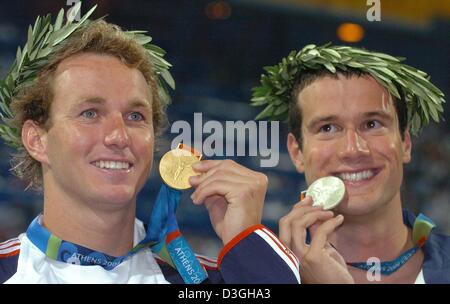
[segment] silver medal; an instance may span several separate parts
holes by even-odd
[[[345,187],[344,182],[340,179],[334,176],[329,176],[320,178],[315,181],[311,184],[306,192],[306,196],[311,196],[313,200],[313,206],[322,206],[324,210],[329,210],[334,208],[341,202],[344,197],[345,193]]]

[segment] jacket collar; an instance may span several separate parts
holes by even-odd
[[[422,248],[424,255],[424,260],[422,266],[424,278],[426,283],[450,283],[450,237],[438,233],[434,230],[432,230],[427,241]],[[413,212],[404,209],[403,214],[403,221],[409,228],[413,228],[416,217]]]

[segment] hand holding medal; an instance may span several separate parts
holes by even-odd
[[[267,178],[264,174],[250,170],[230,160],[206,160],[200,161],[200,155],[191,149],[181,146],[181,151],[171,151],[166,154],[161,161],[160,168],[161,175],[166,183],[170,186],[179,189],[187,189],[190,185],[195,188],[191,197],[194,203],[198,205],[204,204],[208,211],[213,228],[224,244],[226,244],[241,232],[250,227],[261,223],[263,205],[267,188]]]
[[[266,175],[246,168],[231,160],[201,160],[201,155],[193,149],[180,144],[177,148],[166,153],[162,158],[160,164],[160,170],[161,176],[166,184],[173,189],[187,189],[191,186],[195,188],[191,197],[194,203],[198,205],[204,204],[208,211],[213,228],[224,244],[226,244],[241,232],[250,227],[261,223],[262,211],[268,182]]]
[[[300,271],[302,282],[309,283],[350,283],[355,282],[348,270],[344,259],[328,241],[329,235],[343,223],[343,216],[341,215],[334,217],[334,213],[330,210],[336,207],[344,199],[345,193],[345,185],[341,180],[333,176],[329,176],[318,179],[310,185],[307,191],[303,191],[301,195],[301,201],[295,205],[290,213],[285,216],[280,220],[279,229],[280,238],[296,255],[299,259],[301,264]],[[311,242],[307,245],[307,238],[308,230],[314,226],[314,233],[311,237]]]

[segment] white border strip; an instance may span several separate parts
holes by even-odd
[[[8,240],[4,242],[0,243],[0,249],[8,247],[16,243],[19,243],[20,245],[20,240],[18,238],[14,238],[9,240]]]
[[[300,263],[298,259],[293,252],[278,239],[278,235],[277,237],[273,232],[266,228],[262,228],[262,230],[272,237],[279,246],[284,249],[285,253],[292,257],[292,258],[295,262],[296,267],[299,268],[300,268]]]
[[[295,276],[298,282],[301,283],[300,277],[299,270],[298,266],[293,263],[291,259],[288,257],[286,252],[282,251],[278,245],[273,240],[265,231],[261,229],[258,229],[254,231],[257,234],[269,244],[275,251],[285,262],[289,267]],[[297,260],[295,256],[294,257],[294,261],[296,261]],[[284,245],[282,248],[285,247]]]
[[[212,267],[214,268],[218,268],[217,262],[212,260],[212,258],[208,258],[204,256],[196,254],[196,256],[200,263],[206,266]]]
[[[203,255],[201,254],[194,254],[198,257],[211,263],[217,263],[217,258],[212,257]]]
[[[18,244],[8,248],[0,249],[0,255],[7,254],[15,251],[20,249],[20,244]]]

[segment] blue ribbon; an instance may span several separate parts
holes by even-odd
[[[196,257],[188,243],[179,231],[178,225],[176,219],[176,212],[181,194],[181,191],[173,189],[163,184],[158,195],[157,200],[153,209],[150,220],[146,238],[149,242],[156,243],[152,246],[152,250],[162,258],[169,264],[176,268],[182,277],[185,283],[190,284],[199,284],[207,278],[207,274]]]
[[[378,270],[379,270],[381,274],[386,276],[390,275],[398,270],[411,258],[412,258],[417,251],[424,243],[428,238],[431,231],[436,226],[433,221],[429,218],[422,214],[419,214],[414,223],[412,234],[418,239],[415,241],[422,243],[416,243],[415,246],[401,254],[400,256],[393,260],[389,261],[381,262]],[[346,264],[359,269],[367,271],[373,269],[374,265],[364,262],[356,262],[352,263],[348,263]]]
[[[181,194],[180,191],[170,188],[163,183],[160,189],[156,202],[151,214],[146,237],[127,254],[119,257],[111,256],[61,239],[54,235],[39,223],[39,216],[34,219],[28,228],[26,233],[31,242],[50,258],[67,263],[83,265],[98,265],[108,270],[110,270],[116,267],[125,260],[138,252],[142,249],[149,247],[164,260],[169,264],[177,269],[186,284],[197,284],[202,282],[207,278],[207,274],[197,259],[193,251],[179,231],[176,219],[176,212]]]
[[[379,270],[381,274],[386,276],[390,275],[395,272],[399,269],[416,253],[419,248],[420,247],[416,246],[405,252],[397,258],[391,261],[381,262],[379,268],[376,270]],[[372,264],[364,262],[357,262],[353,263],[346,263],[349,265],[356,268],[368,271],[374,268]]]

